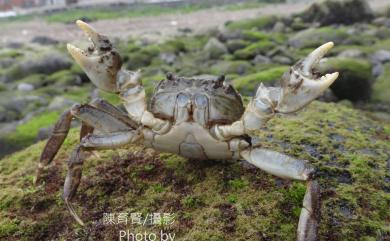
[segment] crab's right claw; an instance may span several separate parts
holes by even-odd
[[[281,91],[275,111],[281,113],[289,113],[294,112],[304,107],[319,96],[338,78],[339,74],[338,72],[333,73],[322,76],[317,76],[313,71],[313,69],[330,49],[334,46],[333,42],[329,42],[322,45],[316,49],[304,59],[296,64],[287,72],[286,72],[282,78],[282,82]]]
[[[122,63],[120,55],[113,47],[109,39],[105,36],[96,32],[91,26],[81,20],[77,20],[76,24],[84,31],[89,38],[92,44],[87,50],[80,49],[71,44],[67,44],[67,48],[70,54],[81,67],[93,83],[100,89],[110,92],[118,92],[117,81],[117,74],[121,67]]]

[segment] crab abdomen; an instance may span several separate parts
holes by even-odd
[[[215,160],[224,159],[232,159],[235,153],[230,148],[228,142],[220,141],[214,138],[207,129],[195,122],[183,122],[172,127],[169,132],[161,135],[155,133],[149,129],[144,129],[145,145],[153,148],[159,151],[175,153],[191,159],[211,159]]]

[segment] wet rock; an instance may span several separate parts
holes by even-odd
[[[9,122],[16,120],[20,118],[20,116],[16,111],[7,109],[3,106],[0,106],[0,123]]]
[[[257,55],[256,55],[254,59],[252,61],[253,64],[268,64],[272,62],[270,58],[266,56],[259,54]]]
[[[206,44],[204,47],[204,51],[205,51],[208,58],[213,59],[217,59],[228,52],[228,51],[225,45],[221,42],[215,38],[211,38]]]
[[[338,54],[338,57],[345,58],[361,58],[365,57],[365,55],[361,50],[357,49],[348,49],[343,51]]]
[[[13,58],[2,58],[4,59],[0,59],[0,68],[7,68],[14,64],[17,61]]]
[[[9,100],[5,103],[4,107],[7,111],[14,112],[18,113],[18,115],[23,116],[28,113],[34,110],[38,109],[38,107],[47,105],[47,101],[43,98],[38,96],[28,95],[24,96],[20,96],[14,97]]]
[[[370,58],[373,62],[377,62],[382,63],[389,62],[390,60],[390,51],[381,49],[383,50],[381,50],[376,51],[372,56],[371,54]]]
[[[272,61],[279,64],[285,65],[289,65],[293,64],[293,62],[291,58],[285,56],[277,55],[273,57],[272,56]]]
[[[379,26],[383,26],[385,27],[390,28],[390,18],[382,17],[380,17],[375,19],[371,22],[375,25],[381,27]]]
[[[373,77],[376,78],[380,76],[384,73],[384,68],[382,64],[380,63],[375,63],[373,64],[372,73]]]
[[[169,65],[170,65],[174,64],[177,58],[177,56],[173,53],[161,53],[160,56],[161,60],[165,63]]]
[[[321,62],[318,68],[319,72],[323,74],[327,73],[336,72],[336,71],[340,73],[339,78],[330,87],[335,95],[339,99],[347,99],[353,101],[364,101],[369,100],[371,96],[373,80],[372,71],[372,65],[368,61],[351,58],[329,58],[326,62]]]
[[[72,105],[76,103],[75,101],[67,99],[61,96],[57,96],[51,101],[48,107],[49,110],[52,111],[58,110],[62,110],[66,108],[70,108]]]
[[[320,28],[309,28],[298,32],[289,39],[287,44],[295,48],[316,47],[320,46],[324,43],[331,41],[336,44],[342,44],[350,35],[345,28],[324,27]]]
[[[36,36],[30,41],[33,43],[37,43],[41,45],[54,45],[59,43],[58,41],[49,37],[45,36]]]
[[[272,31],[275,32],[284,32],[286,30],[286,26],[285,25],[282,21],[278,21],[278,23],[277,21],[273,27]]]
[[[49,137],[51,134],[53,130],[53,126],[50,127],[40,128],[37,135],[36,140],[37,141],[45,140],[45,139],[49,138]]]
[[[249,45],[250,43],[250,42],[240,39],[234,39],[236,40],[231,40],[227,41],[226,45],[228,49],[229,52],[232,53],[236,52],[237,50],[242,49]]]
[[[20,72],[16,74],[18,78],[19,77],[23,77],[35,73],[50,74],[62,70],[70,68],[72,66],[72,62],[69,58],[62,54],[56,53],[48,53],[38,58],[34,59],[28,59],[23,61],[19,64],[18,68]]]
[[[17,90],[22,91],[28,92],[34,90],[34,86],[32,84],[24,83],[19,83],[17,86]]]
[[[322,26],[334,24],[353,24],[357,22],[367,22],[371,21],[374,17],[373,12],[366,0],[325,0],[327,1],[317,2],[312,4],[308,9],[304,11],[299,15],[303,20],[305,22],[318,22]]]

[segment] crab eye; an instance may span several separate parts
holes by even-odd
[[[195,98],[195,103],[197,107],[206,107],[208,103],[208,100],[206,96],[204,95],[196,95]]]
[[[190,99],[190,97],[186,94],[180,93],[177,98],[177,102],[179,107],[184,107],[189,103]]]

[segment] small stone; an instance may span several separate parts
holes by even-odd
[[[291,65],[293,62],[289,57],[277,55],[273,57],[272,60],[274,62],[280,64],[287,65]]]
[[[271,63],[271,59],[263,55],[259,54],[257,55],[256,55],[254,59],[252,61],[253,64],[267,64]]]
[[[34,86],[32,84],[24,83],[19,83],[17,87],[17,90],[22,91],[28,92],[34,90]]]
[[[204,50],[210,59],[217,59],[228,52],[227,47],[221,42],[215,38],[211,38],[206,44],[204,47]]]
[[[385,50],[381,49],[383,50],[379,50],[374,53],[371,57],[371,59],[373,62],[377,62],[382,63],[389,62],[390,60],[390,51]]]
[[[364,53],[360,50],[356,49],[348,49],[343,51],[338,54],[338,57],[347,58],[360,58],[364,57]]]
[[[52,111],[57,110],[61,110],[71,106],[76,103],[76,102],[65,98],[60,96],[57,96],[51,101],[48,107],[49,110]]]
[[[286,28],[285,24],[283,22],[279,21],[277,22],[276,22],[274,26],[272,31],[277,32],[284,32]]]
[[[169,65],[175,64],[174,63],[177,58],[177,56],[175,54],[171,53],[161,53],[160,56],[161,60],[165,63]]]

